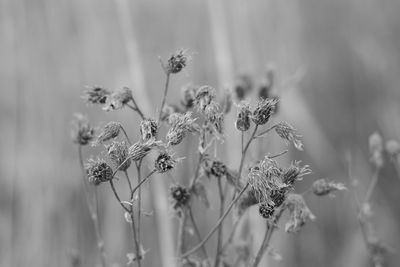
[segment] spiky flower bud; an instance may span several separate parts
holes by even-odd
[[[301,161],[295,161],[291,163],[291,164],[288,168],[283,171],[282,175],[282,179],[284,183],[290,186],[292,186],[295,182],[303,179],[303,176],[310,174],[312,172],[308,165],[300,166]]]
[[[168,59],[167,66],[165,66],[165,69],[167,73],[175,74],[180,72],[187,64],[189,59],[187,54],[186,51],[182,50],[179,50],[176,52]]]
[[[116,122],[110,122],[106,124],[97,138],[95,144],[96,145],[100,144],[117,137],[119,134],[122,126],[120,123]]]
[[[289,194],[287,197],[285,204],[290,213],[288,222],[286,223],[285,230],[287,232],[292,232],[290,233],[298,232],[302,226],[306,223],[307,220],[315,220],[315,217],[310,210],[306,204],[303,197],[301,195],[297,194]]]
[[[336,191],[340,191],[348,189],[343,185],[345,184],[341,183],[337,183],[332,181],[328,181],[325,179],[318,179],[320,180],[316,180],[312,185],[312,191],[315,195],[319,196],[332,195],[332,192]]]
[[[380,134],[376,132],[369,137],[369,148],[371,156],[370,160],[377,168],[381,168],[382,167],[384,163],[383,152],[383,140]]]
[[[277,99],[273,99],[267,98],[269,99],[263,99],[258,102],[256,107],[253,112],[252,117],[253,122],[257,124],[257,125],[261,125],[266,124],[269,120],[270,116],[274,113],[278,100]]]
[[[158,156],[155,162],[155,170],[160,173],[164,173],[174,168],[176,164],[176,160],[174,160],[170,154],[166,152],[161,152]]]
[[[97,160],[89,159],[89,160],[85,167],[86,167],[86,171],[88,178],[89,183],[96,185],[98,185],[103,182],[106,182],[112,179],[112,176],[113,172],[111,167],[103,160],[99,159]]]
[[[107,98],[111,93],[110,91],[104,88],[96,86],[90,87],[92,86],[86,88],[88,89],[84,91],[84,95],[81,97],[86,100],[87,103],[96,104],[105,104],[107,99]]]
[[[80,114],[75,114],[75,118],[72,123],[71,137],[72,137],[73,142],[78,144],[81,145],[87,145],[94,137],[95,130],[90,125],[88,119],[84,115]]]
[[[251,113],[250,109],[250,105],[247,103],[242,102],[242,103],[239,104],[239,108],[236,121],[235,123],[235,127],[240,131],[247,131],[250,127],[250,122],[251,124],[250,117]]]
[[[107,99],[106,105],[103,108],[103,110],[108,111],[114,110],[118,110],[120,109],[130,101],[133,99],[132,92],[128,87],[122,87],[124,88],[114,91]]]
[[[211,162],[210,170],[210,174],[214,176],[215,177],[220,178],[226,175],[227,171],[227,169],[226,165],[222,162],[218,160],[215,160]]]
[[[198,87],[191,84],[187,85],[182,88],[182,98],[181,103],[185,108],[187,110],[191,109],[194,105],[195,97],[196,99],[196,94]]]
[[[236,97],[239,101],[244,100],[249,93],[253,90],[253,83],[251,77],[248,75],[242,75],[238,77],[235,83],[234,90]]]
[[[128,152],[129,158],[133,161],[138,161],[142,159],[150,152],[153,147],[157,146],[161,146],[161,141],[156,141],[153,139],[151,139],[145,142],[141,142],[141,141],[134,144],[130,147],[129,146]]]
[[[118,170],[125,171],[129,168],[131,164],[131,160],[128,158],[129,154],[128,151],[128,147],[124,141],[120,142],[113,141],[111,144],[106,147],[109,155],[110,159],[117,169],[122,163],[122,166],[118,168],[120,169]]]
[[[175,209],[183,207],[188,204],[191,195],[187,188],[186,188],[183,186],[176,184],[175,185],[171,185],[170,189],[171,197],[174,202],[174,204],[173,206]]]
[[[303,145],[300,139],[301,135],[297,134],[297,133],[296,129],[286,122],[280,122],[275,126],[275,130],[277,134],[277,135],[283,139],[287,145],[291,142],[292,142],[295,147],[299,150],[303,150]]]
[[[259,204],[259,214],[265,219],[269,219],[273,214],[275,210],[275,206],[269,203],[264,202]]]
[[[186,114],[182,114],[176,113],[170,115],[169,122],[171,124],[171,128],[169,129],[166,137],[168,142],[168,145],[177,145],[182,142],[183,138],[186,136],[187,132],[194,131],[193,124],[195,120],[191,118],[191,112],[187,112]]]
[[[216,96],[215,89],[211,87],[206,85],[201,87],[197,90],[195,101],[196,106],[202,111],[205,111],[206,107],[211,104],[214,100]]]
[[[146,119],[140,122],[140,130],[143,142],[153,138],[156,138],[157,135],[158,125],[156,121],[152,119]]]

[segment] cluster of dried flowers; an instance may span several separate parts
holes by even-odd
[[[307,206],[303,195],[294,193],[295,184],[311,173],[310,167],[294,160],[288,167],[281,166],[276,159],[288,151],[284,151],[275,155],[265,152],[266,156],[258,162],[252,163],[246,162],[246,154],[253,142],[257,142],[269,132],[273,131],[288,145],[292,144],[297,150],[303,150],[303,145],[297,130],[287,122],[275,122],[273,118],[278,109],[279,98],[273,93],[275,79],[274,70],[268,69],[265,81],[257,89],[257,101],[250,102],[255,88],[252,79],[247,76],[240,76],[231,91],[225,92],[222,101],[218,99],[216,90],[208,85],[203,86],[187,85],[182,88],[182,98],[178,104],[166,104],[170,76],[178,73],[187,66],[189,59],[185,50],[179,50],[168,59],[162,66],[166,75],[166,85],[159,113],[155,118],[143,113],[134,98],[131,90],[126,87],[113,91],[98,86],[88,87],[83,96],[87,103],[99,105],[106,111],[113,111],[128,107],[137,113],[141,120],[138,131],[139,139],[132,143],[122,124],[118,122],[109,122],[97,132],[83,115],[77,115],[74,126],[73,139],[80,147],[90,144],[94,146],[104,146],[105,158],[90,159],[86,162],[84,172],[88,186],[97,186],[108,183],[115,197],[125,213],[125,217],[132,227],[135,252],[128,254],[129,264],[141,265],[144,258],[144,251],[138,230],[141,223],[141,186],[155,173],[164,174],[176,168],[179,161],[174,155],[174,148],[182,143],[189,134],[198,138],[198,163],[190,178],[182,184],[175,183],[170,186],[171,205],[180,222],[177,240],[178,264],[185,266],[211,266],[211,260],[206,250],[205,244],[215,232],[218,232],[217,252],[213,261],[213,266],[257,266],[265,252],[273,253],[268,244],[284,210],[289,213],[285,228],[287,232],[297,232],[309,219],[314,221],[315,217]],[[267,223],[266,237],[260,249],[256,254],[241,241],[232,242],[236,227],[225,243],[222,229],[225,219],[232,209],[237,210],[235,220],[239,221],[249,208],[257,204],[260,215]],[[227,135],[224,131],[225,122],[225,115],[232,111],[233,102],[237,108],[237,115],[234,123],[242,141],[240,168],[236,170],[216,155],[215,150]],[[193,202],[199,200],[209,207],[207,192],[212,189],[205,186],[207,180],[212,183],[216,180],[220,202],[220,219],[205,237],[201,236],[193,216]],[[318,196],[331,195],[333,191],[345,189],[344,185],[322,179],[315,182],[309,191]],[[114,185],[117,173],[123,173],[129,188],[128,200],[123,200]],[[189,226],[195,230],[199,243],[190,249],[184,246],[189,238],[186,230]],[[129,170],[136,166],[137,184],[133,183],[129,176]],[[234,258],[226,257],[227,251],[232,249],[238,252]],[[144,161],[150,162],[151,170],[143,169]],[[107,265],[107,259],[102,259],[103,266]],[[250,166],[246,172],[245,164]],[[227,202],[230,195],[232,200]]]

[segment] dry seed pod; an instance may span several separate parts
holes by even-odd
[[[104,182],[108,181],[112,179],[113,172],[111,167],[103,160],[96,160],[90,159],[86,165],[86,170],[88,178],[89,183],[96,185],[98,185]]]
[[[256,107],[253,112],[252,117],[253,122],[257,124],[257,125],[261,125],[266,124],[269,120],[270,116],[274,113],[278,100],[276,99],[263,99],[258,102]]]

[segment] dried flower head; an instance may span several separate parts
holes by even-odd
[[[191,84],[188,84],[182,88],[182,98],[181,103],[184,107],[187,110],[191,109],[194,105],[194,103],[198,86],[195,86]]]
[[[271,193],[271,198],[274,204],[274,207],[280,207],[284,202],[286,198],[288,192],[287,188],[280,188],[282,189],[272,190]]]
[[[205,166],[206,173],[207,173],[209,177],[211,175],[217,178],[220,178],[226,175],[227,173],[227,169],[226,165],[222,162],[218,160],[207,160]]]
[[[301,135],[297,134],[297,133],[296,129],[286,122],[280,122],[275,126],[275,130],[277,134],[277,135],[283,139],[287,145],[288,145],[291,141],[295,147],[299,150],[303,150],[303,145],[300,139]]]
[[[94,137],[95,132],[94,128],[91,127],[88,120],[84,115],[80,114],[75,114],[75,118],[72,123],[72,127],[71,134],[73,142],[78,144],[81,145],[87,145]]]
[[[241,101],[242,100],[244,100],[249,93],[253,90],[253,82],[250,76],[248,75],[243,74],[238,77],[235,83],[234,90],[237,99]]]
[[[150,152],[153,147],[160,146],[162,145],[161,141],[155,141],[155,139],[150,139],[145,142],[140,141],[134,144],[130,147],[129,146],[128,152],[129,158],[133,161],[138,161],[142,159]]]
[[[140,122],[140,130],[143,142],[153,138],[156,138],[157,135],[158,125],[156,121],[152,119],[146,119]]]
[[[117,137],[119,134],[122,126],[120,123],[116,122],[108,122],[104,127],[101,132],[98,136],[95,143],[93,144],[97,145],[100,144]]]
[[[190,199],[190,193],[186,187],[176,184],[175,185],[171,185],[170,189],[171,197],[174,203],[173,204],[174,209],[177,209],[183,207],[188,204],[188,203]]]
[[[275,210],[275,209],[274,205],[269,203],[264,202],[259,204],[259,213],[263,218],[268,219],[272,216]]]
[[[104,88],[96,86],[89,86],[88,85],[87,90],[84,91],[84,95],[81,97],[86,100],[87,103],[96,104],[105,104],[107,99],[107,98],[111,93],[110,91]]]
[[[155,162],[155,170],[160,173],[164,173],[174,168],[176,164],[176,160],[167,152],[161,152],[158,156]]]
[[[320,196],[331,195],[332,197],[332,192],[336,191],[340,191],[348,189],[343,185],[345,184],[341,183],[337,183],[332,181],[328,181],[325,179],[318,179],[320,180],[316,180],[312,185],[312,190],[315,195]]]
[[[237,120],[236,118],[235,127],[240,131],[247,131],[250,127],[251,122],[250,119],[251,114],[250,107],[249,103],[247,103],[243,102],[239,104],[238,109]]]
[[[195,103],[199,110],[204,111],[205,111],[206,107],[211,104],[214,100],[216,96],[215,89],[210,86],[208,86],[207,85],[199,88],[197,91],[195,99]]]
[[[182,142],[183,138],[186,136],[187,132],[195,131],[194,130],[193,126],[195,119],[191,118],[191,112],[188,112],[184,114],[175,113],[170,115],[169,120],[170,125],[171,123],[171,127],[168,132],[166,137],[168,142],[168,145],[177,145]]]
[[[106,105],[102,108],[106,111],[117,110],[121,109],[125,104],[126,104],[133,99],[132,92],[128,87],[122,87],[124,88],[114,91],[107,99]]]
[[[290,166],[283,171],[282,175],[282,179],[284,183],[290,186],[291,186],[297,181],[302,180],[304,176],[309,174],[312,172],[308,165],[300,166],[301,161],[293,161]]]
[[[179,73],[185,66],[186,68],[189,58],[188,54],[184,50],[180,49],[182,50],[179,50],[169,57],[167,64],[165,67],[166,72],[169,73],[174,74]]]
[[[266,124],[269,120],[270,116],[274,113],[278,100],[269,98],[267,99],[262,99],[258,102],[256,107],[253,112],[252,117],[253,122],[257,124],[257,125],[261,125]]]
[[[400,155],[400,143],[398,141],[394,140],[390,140],[386,142],[385,147],[385,148],[387,152],[390,156],[395,157],[399,155]]]
[[[302,226],[306,223],[307,220],[315,220],[315,217],[311,212],[305,202],[303,197],[301,195],[297,194],[289,194],[287,197],[286,202],[286,206],[290,213],[288,222],[286,223],[285,230],[287,232],[292,232],[290,233],[298,232]]]
[[[89,159],[88,162],[85,167],[88,178],[89,183],[96,185],[98,185],[103,182],[106,182],[112,179],[113,172],[111,167],[103,160],[99,159],[97,160]]]
[[[129,154],[127,145],[124,141],[120,142],[113,141],[110,145],[106,146],[108,154],[110,158],[110,159],[117,169],[121,164],[121,168],[120,166],[118,170],[125,171],[129,168],[131,164],[131,160],[128,158]]]

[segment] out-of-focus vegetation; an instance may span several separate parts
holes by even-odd
[[[98,258],[93,227],[86,208],[80,177],[76,148],[70,141],[70,122],[75,111],[87,112],[92,121],[105,123],[117,117],[132,135],[139,132],[130,112],[109,113],[105,115],[95,108],[88,108],[78,97],[85,85],[97,84],[112,88],[128,86],[149,100],[141,102],[146,110],[155,113],[153,102],[159,103],[162,97],[163,77],[157,56],[167,56],[178,47],[190,48],[196,63],[189,66],[187,72],[172,81],[169,100],[177,99],[180,92],[179,85],[189,81],[209,84],[219,89],[232,85],[235,74],[250,73],[258,79],[263,76],[267,63],[274,62],[280,73],[278,91],[282,98],[281,117],[294,122],[304,137],[305,153],[294,155],[313,167],[315,179],[325,176],[348,184],[348,163],[345,155],[351,155],[353,177],[358,180],[360,195],[366,190],[372,171],[368,161],[368,135],[377,130],[387,139],[400,139],[400,91],[399,86],[400,52],[399,18],[400,2],[394,0],[382,1],[321,1],[311,0],[286,2],[280,1],[188,1],[58,0],[18,1],[4,0],[0,3],[0,69],[1,103],[0,255],[0,266],[71,266],[73,259],[79,256],[83,266],[93,266]],[[368,259],[350,194],[343,194],[334,201],[308,201],[318,220],[293,237],[281,232],[275,236],[276,249],[283,255],[283,262],[270,261],[272,266],[367,266]],[[375,219],[380,236],[394,248],[400,247],[400,214],[398,209],[400,182],[392,165],[388,163],[381,172],[377,190],[373,194]],[[101,220],[108,256],[122,266],[126,263],[126,248],[130,245],[128,230],[117,204],[104,189],[100,189]],[[155,238],[163,235],[153,219],[147,219],[143,233],[144,244],[151,250],[145,266],[162,266],[161,250],[166,241]],[[198,216],[203,234],[213,225],[218,215],[217,207],[208,217]],[[226,157],[232,165],[237,164],[239,155],[232,141],[227,140]],[[258,216],[250,216],[249,223],[253,230],[263,231],[263,226]],[[182,165],[174,174],[176,179],[183,181],[190,171]],[[158,207],[152,195],[147,194],[148,211]],[[400,255],[388,254],[389,266],[396,266]],[[314,180],[308,179],[303,184],[310,185]]]

